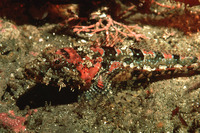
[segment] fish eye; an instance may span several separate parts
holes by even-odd
[[[59,64],[60,62],[60,60],[55,60],[55,64]]]

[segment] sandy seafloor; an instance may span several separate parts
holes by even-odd
[[[101,132],[108,133],[113,132],[117,133],[136,132],[200,132],[200,75],[189,75],[185,77],[168,78],[151,83],[145,88],[138,88],[134,90],[131,85],[124,87],[115,85],[119,91],[110,98],[102,96],[101,100],[92,100],[88,102],[83,101],[77,102],[77,94],[69,91],[66,87],[59,92],[57,87],[43,85],[26,78],[23,73],[25,64],[34,60],[46,47],[53,46],[59,48],[70,46],[72,44],[83,45],[80,43],[83,39],[68,33],[71,29],[66,26],[60,27],[58,22],[49,21],[48,18],[39,25],[37,21],[32,23],[26,15],[13,11],[15,9],[8,9],[9,6],[3,8],[0,18],[0,113],[8,113],[10,109],[14,111],[16,116],[25,117],[32,109],[32,113],[23,124],[26,128],[26,132],[39,132],[48,133],[52,132],[61,133],[75,132],[80,133],[92,133]],[[127,18],[126,21],[132,24],[137,24],[142,28],[136,31],[150,38],[149,40],[144,40],[134,43],[135,47],[167,52],[173,54],[180,54],[186,56],[200,56],[200,34],[197,29],[200,27],[200,6],[190,7],[186,12],[183,7],[176,9],[167,9],[163,7],[154,6],[152,10],[162,11],[161,15],[136,13]],[[2,120],[0,120],[0,133],[14,132],[12,128],[8,126],[3,126]],[[123,45],[129,44],[125,40]],[[10,7],[15,6],[11,4]],[[20,17],[18,20],[16,16]],[[169,2],[164,4],[170,4]],[[37,111],[33,111],[35,108]]]

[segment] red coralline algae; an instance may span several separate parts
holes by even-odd
[[[16,133],[23,132],[26,130],[26,126],[25,128],[24,123],[25,122],[27,117],[25,117],[15,116],[14,112],[13,111],[9,111],[9,113],[0,113],[0,125],[4,125],[3,126],[8,128],[12,130]]]
[[[200,5],[200,1],[198,0],[175,0],[173,1],[184,3],[185,5],[189,5],[190,7]]]
[[[77,25],[73,27],[73,32],[79,34],[83,32],[84,33],[88,33],[91,35],[89,36],[94,36],[95,34],[98,36],[95,41],[97,45],[101,46],[104,45],[109,47],[113,47],[115,45],[119,42],[123,42],[125,38],[130,37],[130,38],[134,38],[138,41],[143,38],[143,39],[147,39],[147,37],[145,35],[134,32],[133,29],[140,29],[140,27],[136,25],[134,26],[128,26],[124,24],[118,22],[112,19],[110,15],[107,15],[103,16],[103,15],[100,17],[95,17],[96,20],[98,20],[98,22],[94,24],[87,26],[83,26]],[[103,39],[104,37],[106,39]],[[103,40],[103,43],[102,41]]]
[[[138,29],[142,28],[137,25],[137,24],[133,26],[128,25],[115,21],[114,15],[113,17],[112,15],[105,13],[102,11],[107,9],[100,9],[96,12],[91,12],[90,17],[85,20],[82,19],[84,18],[80,18],[77,16],[67,20],[67,22],[76,20],[80,20],[81,21],[73,26],[72,25],[73,31],[73,32],[77,34],[79,36],[87,38],[91,41],[93,41],[95,45],[101,46],[112,47],[116,45],[117,44],[121,44],[125,39],[129,38],[133,38],[137,41],[139,41],[142,39],[150,39],[143,34],[137,33],[137,29]],[[139,0],[138,2],[142,4],[143,6],[142,10],[150,10],[151,5],[155,4],[162,7],[173,9],[175,8],[179,8],[181,6],[173,6],[165,5],[160,3],[155,0]],[[186,7],[187,5],[192,6],[200,5],[200,1],[198,0],[174,0],[174,2],[177,2],[184,3]],[[135,7],[134,2],[130,2],[130,7],[125,10],[122,14],[118,16],[118,20],[120,18],[129,11],[134,9]],[[87,25],[83,25],[82,21],[87,21]],[[90,21],[92,21],[97,21],[94,23]]]
[[[0,113],[0,126],[2,125],[4,127],[12,130],[13,132],[18,133],[25,132],[26,130],[26,126],[25,128],[24,124],[27,119],[32,113],[35,113],[39,110],[35,109],[33,110],[29,110],[27,114],[26,113],[25,117],[20,116],[16,116],[13,110],[9,110],[8,113]]]
[[[171,3],[176,2],[178,2],[182,4],[185,4],[185,7],[189,6],[190,7],[200,5],[200,1],[198,0],[170,0]],[[174,9],[175,8],[180,8],[180,5],[176,6],[172,6],[166,5],[160,3],[155,0],[145,0],[144,4],[145,3],[150,6],[146,7],[149,9],[153,3],[154,4],[155,4],[162,7]]]

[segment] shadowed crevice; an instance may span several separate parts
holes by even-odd
[[[69,88],[62,88],[59,92],[59,88],[58,87],[48,86],[40,84],[38,84],[32,88],[27,92],[21,96],[17,99],[16,104],[21,110],[25,109],[25,107],[29,106],[30,109],[34,108],[43,107],[47,104],[55,106],[58,105],[65,104],[69,104],[75,102],[77,102],[78,98],[78,92],[76,89],[73,93]]]

